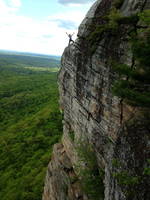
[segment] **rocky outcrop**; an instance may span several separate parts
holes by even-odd
[[[65,49],[61,59],[62,66],[59,75],[60,107],[64,115],[63,124],[64,128],[62,142],[63,143],[55,145],[52,159],[48,167],[44,189],[43,200],[73,200],[80,199],[84,200],[88,199],[123,200],[146,200],[150,199],[149,186],[149,181],[145,172],[148,168],[148,159],[150,150],[149,121],[144,117],[140,118],[140,111],[126,105],[117,97],[113,96],[111,90],[113,82],[117,75],[112,71],[111,59],[120,60],[132,66],[132,55],[129,50],[130,47],[127,41],[127,31],[131,28],[127,24],[120,27],[117,32],[110,32],[109,30],[101,32],[97,27],[107,24],[105,17],[116,2],[112,0],[98,0],[92,7],[79,27],[78,37],[76,41]],[[85,143],[85,141],[92,146],[97,159],[98,168],[104,171],[103,181],[104,189],[104,197],[94,198],[89,198],[88,194],[81,188],[82,182],[77,170],[76,166],[80,164],[80,158],[77,149],[78,143]],[[145,0],[125,0],[119,3],[119,9],[123,16],[129,16],[150,7],[150,2]]]
[[[75,200],[79,199],[83,199],[83,193],[81,190],[80,183],[79,183],[75,173],[74,172],[70,159],[66,153],[65,149],[63,145],[64,144],[57,144],[54,146],[53,155],[49,164],[46,177],[46,181],[45,188],[44,192],[43,197],[44,200],[50,200],[48,199],[55,200],[57,199],[62,200],[69,200],[73,199]]]

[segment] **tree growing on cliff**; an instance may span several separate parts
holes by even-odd
[[[143,25],[139,28],[137,25],[137,29],[133,31],[130,37],[131,47],[132,53],[133,55],[132,62],[131,66],[130,66],[126,64],[120,64],[116,63],[112,65],[115,71],[119,74],[119,78],[116,82],[115,80],[113,87],[113,91],[114,95],[118,96],[129,104],[133,106],[148,107],[150,107],[150,57],[149,59],[150,53],[150,10],[147,10],[138,15],[139,19],[139,22]]]

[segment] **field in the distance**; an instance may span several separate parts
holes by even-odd
[[[0,200],[41,200],[41,197],[43,189],[43,184],[47,166],[50,159],[53,144],[57,142],[60,138],[62,133],[61,115],[59,111],[58,100],[57,74],[59,63],[59,59],[30,55],[11,55],[4,52],[0,54]]]

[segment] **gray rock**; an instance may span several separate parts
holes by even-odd
[[[149,137],[146,127],[147,125],[143,123],[144,119],[140,119],[134,120],[138,123],[131,123],[130,119],[138,112],[131,107],[123,104],[123,117],[119,98],[113,96],[111,91],[113,80],[117,77],[113,71],[110,60],[114,58],[130,65],[133,57],[129,51],[130,47],[126,39],[126,31],[129,27],[123,26],[117,34],[112,34],[106,32],[97,37],[92,42],[88,39],[98,25],[105,23],[103,17],[109,12],[112,5],[113,0],[98,0],[92,7],[79,27],[78,38],[75,43],[68,46],[64,51],[61,62],[62,66],[60,71],[58,80],[59,84],[60,100],[60,107],[64,113],[64,133],[61,146],[55,145],[52,160],[49,165],[45,183],[45,187],[43,196],[43,200],[66,200],[89,199],[80,188],[79,179],[75,184],[71,184],[69,170],[70,170],[74,177],[78,175],[74,166],[78,164],[78,155],[76,151],[76,144],[87,139],[94,148],[99,168],[105,170],[104,182],[105,192],[104,200],[150,200],[148,189],[149,187],[149,180],[139,178],[140,181],[134,185],[129,182],[123,185],[119,184],[118,176],[136,181],[136,177],[142,177],[144,166],[147,166]],[[141,0],[125,0],[120,10],[124,16],[129,16],[141,10],[149,8],[149,3]],[[74,135],[74,142],[69,135],[72,131]],[[124,123],[129,120],[129,124]],[[61,155],[62,150],[65,153]],[[139,149],[139,157],[138,154],[138,147]],[[133,197],[130,196],[134,193]],[[94,50],[90,50],[94,47]]]

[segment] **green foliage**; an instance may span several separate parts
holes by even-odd
[[[100,40],[103,34],[103,33],[108,32],[112,34],[117,34],[119,30],[121,24],[128,24],[132,25],[136,24],[139,18],[137,15],[133,15],[126,17],[128,16],[123,16],[118,8],[119,7],[123,4],[123,0],[119,0],[115,1],[113,6],[109,13],[105,16],[103,18],[104,23],[95,25],[95,27],[92,26],[91,29],[93,29],[93,30],[89,35],[87,38],[88,43],[89,43],[90,48],[90,52],[92,55],[95,51],[97,47],[97,44]]]
[[[139,65],[137,69],[138,70],[140,70],[142,75],[144,74],[144,75],[150,72],[149,65],[150,67],[150,61],[149,57],[150,53],[150,29],[146,29],[148,30],[143,31],[143,36],[139,36],[135,37],[132,41],[132,49],[135,59],[138,61]]]
[[[117,8],[112,8],[108,15],[105,17],[108,18],[108,22],[106,26],[106,28],[108,28],[112,31],[117,31],[119,28],[121,24],[134,25],[138,22],[139,18],[140,17],[136,14],[132,14],[131,16],[123,16],[120,11],[121,10],[115,9]]]
[[[106,22],[106,23],[99,25],[100,24],[94,26],[94,28],[92,26],[93,31],[91,32],[87,38],[88,43],[90,47],[90,54],[93,54],[95,51],[97,47],[97,44],[101,38],[103,34],[103,33],[108,31],[114,33],[118,30],[118,24],[117,19],[121,17],[121,15],[119,11],[115,8],[112,8],[111,12],[106,16],[104,18]]]
[[[120,31],[125,31],[120,28],[122,24],[125,24],[129,26],[128,28],[130,32],[130,30],[132,26],[135,27],[139,19],[142,19],[150,16],[148,11],[144,12],[144,14],[143,15],[133,14],[130,16],[123,16],[123,15],[119,9],[123,5],[124,1],[125,0],[116,0],[112,2],[112,7],[110,11],[106,14],[106,16],[101,17],[101,21],[100,23],[98,22],[91,26],[91,32],[87,38],[87,39],[89,46],[89,50],[91,55],[94,53],[97,47],[98,42],[102,39],[101,38],[105,32],[115,35],[119,35]],[[147,22],[149,22],[149,20],[144,20]]]
[[[142,177],[130,175],[127,171],[121,171],[119,172],[113,173],[113,175],[116,179],[118,184],[121,186],[122,186],[124,192],[128,200],[129,199],[134,199],[139,182],[140,184],[141,178]]]
[[[98,40],[100,36],[103,32],[110,31],[112,32],[118,30],[119,25],[118,22],[119,19],[123,17],[122,16],[120,12],[120,11],[115,8],[110,9],[112,10],[103,18],[106,20],[106,23],[101,25],[98,25],[96,26],[94,31],[89,35],[88,39],[89,41],[93,40],[94,41],[98,41]]]
[[[112,165],[113,167],[117,167],[117,168],[121,166],[121,163],[117,160],[119,159],[113,159],[112,161]]]
[[[134,176],[129,174],[127,171],[122,171],[114,173],[113,174],[113,175],[117,181],[117,183],[121,186],[122,186],[123,189],[125,194],[126,194],[127,198],[132,199],[133,199],[136,193],[136,189],[138,186],[138,185],[141,181],[141,177],[139,176],[134,175]]]
[[[9,55],[0,60],[0,137],[0,194],[1,200],[41,200],[43,189],[44,179],[46,172],[47,165],[50,159],[52,150],[52,145],[58,142],[62,133],[61,115],[59,111],[58,100],[57,78],[57,74],[46,71],[35,71],[31,69],[28,69],[28,65],[21,66],[17,63],[17,56],[15,56],[15,60],[13,63],[12,57],[9,61]],[[43,65],[46,65],[47,59],[45,64],[42,58]],[[19,61],[21,64],[21,58],[19,57]],[[29,59],[32,65],[31,59]]]
[[[124,1],[125,0],[114,0],[113,2],[113,6],[118,9],[123,5]]]
[[[59,66],[60,64],[59,60],[54,59],[49,56],[45,56],[39,55],[41,56],[36,56],[33,54],[29,55],[17,54],[0,53],[0,63],[4,66],[12,65],[22,67],[26,66],[43,67],[49,67],[51,68]]]
[[[96,156],[91,145],[86,142],[83,143],[80,143],[78,147],[77,148],[78,155],[80,159],[77,168],[78,173],[81,178],[81,183],[83,190],[91,200],[102,200],[104,197],[104,189],[103,178],[104,174],[103,170],[98,168]]]
[[[112,31],[117,31],[119,27],[119,25],[118,21],[121,17],[122,19],[122,15],[118,9],[114,8],[112,8],[108,15],[105,17],[108,18],[108,22],[106,26],[106,28],[111,30]]]
[[[87,41],[90,47],[90,54],[92,55],[95,51],[97,47],[97,43],[98,43],[101,37],[101,36],[105,30],[105,27],[102,25],[99,25],[95,26],[95,27],[94,31],[91,32],[87,38]]]
[[[121,17],[117,19],[117,21],[119,25],[123,24],[132,25],[136,25],[137,21],[138,23],[139,18],[137,14],[133,14],[130,16],[121,16]]]
[[[72,131],[70,131],[69,134],[71,141],[73,141],[74,143],[75,137],[74,132]]]
[[[135,185],[139,183],[139,177],[137,176],[133,176],[129,175],[126,171],[121,171],[123,172],[114,173],[113,175],[117,180],[120,185],[124,185],[131,186]]]
[[[141,21],[148,25],[150,24],[150,10],[145,10],[141,13],[138,14],[140,15],[138,15]]]
[[[143,174],[144,172],[144,175],[146,175],[150,176],[150,167],[145,167],[144,170]]]
[[[144,168],[143,174],[149,176],[150,176],[150,159],[147,160],[148,166]]]
[[[150,106],[150,94],[149,92],[139,91],[134,90],[134,86],[136,89],[137,84],[131,85],[128,80],[118,80],[120,81],[116,81],[113,86],[112,90],[115,95],[119,97],[124,99],[127,103],[133,106],[148,107]]]
[[[113,89],[113,93],[123,99],[129,104],[133,106],[148,107],[150,106],[150,93],[149,89],[150,85],[150,61],[149,57],[150,53],[150,29],[147,27],[136,31],[134,30],[130,38],[131,48],[133,55],[133,57],[132,66],[120,63],[113,63],[113,69],[117,72],[119,76],[118,80],[114,82]],[[144,20],[142,21],[147,22],[149,21],[146,18],[149,12],[150,11],[146,11],[146,15],[145,12],[144,12],[140,14],[140,20]]]

